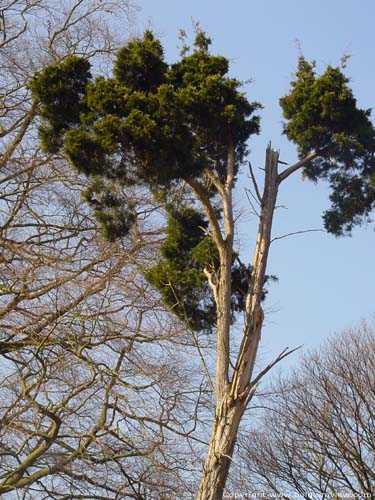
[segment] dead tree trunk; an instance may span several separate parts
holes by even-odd
[[[260,339],[263,320],[263,314],[261,304],[271,237],[271,230],[279,182],[278,171],[278,152],[273,151],[269,145],[266,152],[264,192],[260,200],[261,208],[259,228],[254,254],[251,280],[246,300],[246,313],[243,337],[234,370],[232,374],[226,373],[224,377],[222,373],[216,373],[216,405],[214,421],[206,459],[203,470],[202,478],[197,497],[198,500],[222,500],[240,422],[246,408],[255,390],[255,385],[251,380]],[[217,291],[217,301],[219,309],[228,299],[227,287],[219,287]],[[218,360],[217,366],[229,366],[229,348],[225,353],[221,348],[216,356],[227,356],[227,360]],[[218,323],[218,339],[223,339],[223,334],[219,331],[223,318]],[[222,315],[224,311],[218,310],[218,317]],[[229,346],[229,337],[225,343]],[[220,296],[226,292],[226,297]]]

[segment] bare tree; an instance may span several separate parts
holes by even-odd
[[[204,445],[195,435],[198,419],[208,391],[200,365],[190,359],[194,348],[189,332],[168,314],[155,293],[140,277],[140,269],[148,266],[163,235],[157,209],[140,190],[134,193],[142,208],[140,223],[126,242],[108,245],[80,195],[87,182],[71,168],[62,156],[49,156],[42,153],[35,138],[37,106],[32,104],[28,89],[29,78],[49,62],[62,60],[71,53],[91,57],[94,67],[110,67],[113,53],[125,39],[118,39],[109,27],[122,20],[122,36],[127,37],[134,9],[127,0],[23,1],[11,0],[1,3],[0,104],[1,123],[0,134],[0,222],[1,226],[0,331],[1,378],[0,387],[0,497],[30,499],[159,498],[188,491],[192,480],[184,470],[194,471],[197,447]]]
[[[243,474],[243,492],[262,491],[267,499],[279,494],[284,498],[294,498],[296,494],[308,499],[352,497],[375,498],[375,388],[374,383],[375,337],[373,327],[363,324],[357,328],[349,330],[333,337],[322,348],[307,355],[302,360],[301,365],[287,377],[271,388],[271,395],[264,398],[265,411],[260,414],[260,427],[242,439],[243,455],[246,465]]]

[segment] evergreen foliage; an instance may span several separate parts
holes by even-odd
[[[148,30],[143,37],[130,42],[118,52],[111,78],[91,77],[89,63],[83,58],[71,56],[61,63],[49,66],[31,80],[30,86],[34,99],[38,102],[42,121],[39,131],[44,150],[51,153],[63,152],[77,170],[88,177],[89,185],[84,195],[92,207],[106,237],[111,240],[127,235],[136,219],[136,205],[124,195],[129,185],[145,186],[158,200],[164,200],[168,219],[166,239],[161,248],[160,260],[145,276],[159,290],[165,303],[194,330],[211,330],[216,320],[216,305],[205,274],[217,281],[220,274],[218,252],[209,231],[207,218],[194,208],[188,208],[182,199],[177,208],[167,204],[169,194],[184,182],[198,182],[204,196],[210,199],[215,210],[216,188],[209,174],[224,184],[227,178],[228,151],[233,148],[235,159],[235,175],[247,152],[247,141],[251,135],[259,132],[258,102],[249,102],[241,90],[241,82],[228,76],[229,63],[225,57],[212,55],[209,51],[211,40],[199,30],[193,48],[184,47],[180,60],[174,64],[164,62],[162,45]],[[324,216],[327,229],[336,234],[347,231],[367,217],[375,202],[375,176],[374,169],[375,131],[370,119],[370,111],[358,109],[347,79],[339,68],[328,67],[323,75],[317,76],[314,66],[301,57],[291,92],[279,100],[286,120],[285,135],[298,146],[300,159],[315,150],[320,154],[305,167],[305,174],[312,179],[328,179],[332,189],[332,208]],[[232,317],[245,309],[244,299],[251,280],[251,267],[238,263],[234,252],[232,267]]]
[[[208,270],[210,274],[217,278],[220,272],[218,252],[211,236],[207,231],[208,224],[203,215],[195,209],[184,206],[176,210],[169,206],[168,210],[169,214],[166,238],[161,247],[161,260],[147,273],[146,277],[160,292],[164,301],[178,317],[187,322],[192,329],[209,331],[215,323],[216,317],[216,305],[206,278],[204,274],[204,269]],[[251,266],[246,267],[241,263],[235,262],[238,256],[234,253],[234,261],[232,267],[232,298],[231,302],[232,320],[236,319],[233,313],[245,311],[245,299],[251,277]]]
[[[112,77],[91,79],[88,61],[73,56],[60,64],[49,66],[34,77],[30,85],[34,99],[40,102],[42,122],[40,133],[44,149],[52,153],[62,150],[77,170],[88,176],[90,184],[84,195],[92,207],[106,237],[111,240],[126,235],[135,219],[136,207],[120,194],[126,186],[137,184],[145,186],[160,199],[178,182],[191,178],[200,180],[207,196],[213,198],[217,194],[215,188],[205,182],[205,172],[210,169],[220,180],[225,181],[228,147],[233,145],[236,159],[236,171],[247,151],[246,142],[250,135],[259,132],[259,117],[253,113],[260,107],[258,103],[250,103],[240,90],[241,82],[227,76],[229,65],[226,58],[209,54],[210,39],[202,32],[198,32],[192,51],[187,50],[179,62],[169,65],[164,61],[162,45],[148,30],[142,38],[133,40],[118,52]],[[216,322],[216,306],[204,272],[204,267],[214,274],[220,272],[216,247],[207,231],[208,223],[204,216],[196,210],[185,206],[179,209],[168,208],[167,237],[161,249],[161,259],[145,276],[160,292],[165,303],[195,330],[210,330]],[[244,294],[248,288],[249,272],[244,266],[233,265],[233,313],[244,309]]]
[[[118,191],[118,186],[112,182],[106,181],[100,178],[94,178],[87,188],[82,194],[93,210],[95,216],[101,225],[103,236],[110,241],[114,241],[122,236],[125,231],[129,231],[136,219],[135,208],[134,204],[125,199],[123,193]]]
[[[151,186],[164,186],[177,179],[198,178],[206,167],[216,171],[223,177],[229,138],[235,146],[238,162],[246,152],[246,142],[250,135],[259,131],[259,117],[253,114],[260,106],[256,103],[250,103],[239,90],[241,83],[227,76],[229,62],[224,58],[208,54],[208,39],[198,34],[195,49],[178,63],[169,66],[164,62],[162,46],[148,30],[142,39],[136,39],[119,51],[115,64],[113,78],[106,79],[101,77],[89,82],[88,64],[85,60],[74,57],[59,65],[49,66],[34,78],[30,85],[34,98],[42,103],[41,113],[44,123],[40,129],[45,150],[56,153],[56,137],[65,134],[63,143],[58,143],[78,170],[87,175],[101,175],[105,177],[119,179],[123,182],[139,182]],[[72,93],[70,81],[75,82],[78,92]],[[81,66],[85,66],[86,73],[82,72]]]
[[[212,295],[202,268],[206,265],[217,266],[216,248],[211,244],[211,237],[205,233],[208,225],[202,214],[192,208],[183,207],[178,210],[169,208],[169,213],[166,238],[161,247],[161,259],[146,275],[147,280],[160,291],[164,301],[178,317],[187,322],[192,329],[199,330],[208,330],[215,324],[216,316],[216,309]]]
[[[284,131],[288,138],[298,146],[299,155],[301,159],[313,151],[318,151],[320,155],[305,167],[304,174],[312,180],[327,179],[332,190],[331,196],[332,208],[325,213],[324,219],[327,230],[337,235],[351,231],[354,225],[366,220],[375,204],[375,129],[370,120],[371,110],[363,110],[358,108],[347,78],[343,73],[341,68],[328,66],[325,72],[320,76],[316,74],[314,63],[309,63],[301,56],[299,60],[298,68],[289,94],[279,100],[286,122]]]
[[[114,69],[114,75],[118,82],[120,82],[126,87],[131,89],[135,92],[154,92],[162,84],[166,82],[166,74],[168,66],[163,59],[163,50],[159,41],[155,39],[153,35],[150,31],[146,31],[143,38],[130,41],[128,45],[122,48],[118,53]]]
[[[90,63],[83,58],[71,55],[66,58],[65,61],[57,65],[52,65],[45,67],[41,73],[37,73],[31,81],[30,86],[34,99],[41,103],[39,113],[43,120],[43,125],[39,128],[39,132],[42,144],[44,150],[52,153],[56,153],[62,145],[62,137],[65,132],[71,128],[80,124],[80,114],[85,110],[84,97],[86,90],[87,83],[91,77],[90,68]]]

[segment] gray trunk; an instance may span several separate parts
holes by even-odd
[[[196,500],[221,500],[224,492],[240,422],[247,406],[253,394],[254,389],[251,384],[251,379],[260,339],[263,317],[261,302],[271,236],[271,230],[279,180],[277,171],[278,159],[278,153],[268,147],[266,155],[265,170],[265,179],[258,234],[254,253],[251,285],[246,300],[246,313],[243,337],[235,367],[230,380],[228,372],[224,378],[222,372],[220,378],[216,380],[216,406],[213,426],[200,486]],[[228,290],[228,283],[223,283],[218,289],[218,339],[225,338],[219,328],[228,327],[229,318],[222,317],[231,313],[227,301],[231,299]],[[218,350],[217,357],[226,355],[227,359],[217,359],[217,366],[229,366],[229,346]],[[231,279],[229,273],[222,273],[225,280]]]

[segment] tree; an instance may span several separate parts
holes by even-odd
[[[333,337],[320,349],[311,353],[303,358],[299,367],[270,389],[271,396],[264,398],[265,414],[260,417],[261,424],[248,438],[243,440],[243,456],[247,465],[243,477],[252,479],[245,484],[252,491],[262,490],[267,495],[283,494],[283,498],[293,498],[296,494],[304,498],[339,498],[352,496],[374,499],[375,473],[374,410],[375,406],[374,373],[375,336],[373,328],[363,324],[357,328],[349,330]]]
[[[137,230],[137,203],[125,195],[129,189],[136,187],[147,190],[164,210],[167,219],[166,240],[161,244],[159,261],[145,272],[146,279],[158,289],[165,303],[191,331],[216,335],[216,365],[212,385],[215,395],[215,407],[211,434],[197,499],[222,499],[240,422],[261,378],[276,363],[292,351],[285,352],[256,376],[253,372],[263,321],[262,301],[265,293],[266,271],[274,212],[279,185],[295,172],[304,169],[305,175],[315,179],[328,178],[332,188],[332,210],[325,215],[326,228],[338,235],[366,218],[374,204],[374,159],[375,137],[369,111],[359,109],[341,69],[329,67],[322,76],[317,75],[314,66],[301,57],[291,92],[280,100],[286,122],[285,135],[298,146],[299,162],[279,172],[278,153],[269,146],[266,153],[264,185],[261,193],[250,164],[254,192],[259,204],[259,228],[251,266],[240,262],[234,246],[234,218],[232,196],[239,170],[246,160],[248,139],[259,131],[258,102],[249,102],[241,90],[240,82],[228,76],[228,59],[209,53],[210,39],[199,29],[192,50],[185,47],[178,62],[171,64],[164,62],[162,44],[148,31],[119,50],[112,77],[92,78],[89,64],[84,58],[72,57],[60,64],[51,65],[35,75],[30,86],[42,120],[39,132],[44,150],[52,152],[62,151],[77,170],[87,176],[90,182],[86,196],[109,239],[131,237]],[[231,345],[231,326],[238,316],[243,319],[243,338],[238,350]]]
[[[109,244],[102,236],[99,225],[78,193],[87,189],[87,179],[73,170],[61,154],[52,155],[41,152],[36,136],[38,104],[33,104],[28,86],[33,73],[50,64],[68,60],[76,54],[89,59],[93,67],[111,66],[114,52],[126,41],[116,39],[110,28],[111,15],[121,16],[125,27],[132,10],[127,1],[11,1],[1,3],[0,145],[0,267],[0,346],[1,366],[0,389],[0,497],[25,499],[124,498],[151,499],[180,494],[186,483],[179,470],[191,468],[193,434],[207,390],[198,363],[193,364],[195,376],[191,378],[192,341],[178,322],[169,316],[155,292],[140,276],[139,270],[155,260],[155,250],[163,238],[163,232],[151,222],[156,211],[142,191],[133,189],[142,215],[135,237]],[[181,380],[184,388],[176,387],[175,380]]]

